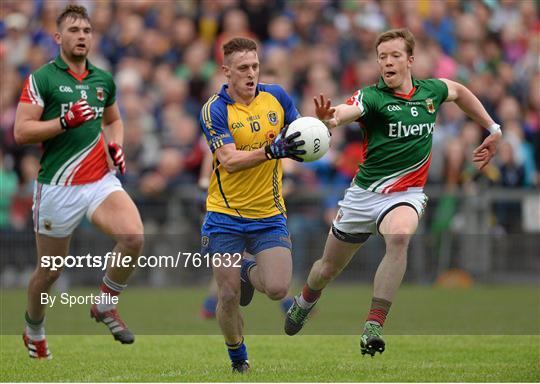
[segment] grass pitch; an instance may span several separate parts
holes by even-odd
[[[227,355],[221,336],[139,336],[134,345],[120,345],[107,336],[50,336],[49,341],[54,357],[52,361],[33,361],[28,358],[19,336],[1,336],[2,381],[25,382],[54,381],[98,382],[142,381],[146,382],[179,381],[216,382],[251,381],[280,382],[362,382],[394,381],[403,382],[447,381],[468,382],[536,382],[540,380],[538,351],[540,340],[538,336],[387,336],[388,350],[373,358],[359,355],[358,336],[267,336],[257,335],[246,337],[252,369],[248,374],[241,376],[231,374]]]
[[[258,294],[251,305],[243,310],[246,327],[246,339],[252,370],[248,375],[231,375],[227,353],[215,320],[199,320],[197,313],[206,291],[202,288],[154,289],[133,288],[123,293],[120,309],[127,323],[137,333],[134,345],[122,345],[114,341],[104,326],[90,321],[87,306],[57,306],[47,311],[47,328],[49,345],[54,357],[52,361],[36,361],[29,359],[21,339],[25,301],[25,290],[4,290],[0,292],[0,380],[18,382],[54,381],[101,382],[151,382],[174,381],[232,382],[236,381],[297,382],[422,381],[517,382],[540,382],[540,295],[537,286],[506,287],[502,286],[475,287],[471,290],[446,290],[420,286],[402,286],[385,327],[387,350],[374,358],[360,355],[359,336],[371,296],[371,288],[367,286],[334,284],[326,290],[318,306],[319,310],[299,335],[293,337],[283,336],[283,316],[278,305]],[[96,289],[75,289],[71,294],[89,294]],[[516,316],[516,308],[526,308]]]

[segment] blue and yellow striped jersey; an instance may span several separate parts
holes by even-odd
[[[280,214],[285,214],[285,207],[282,195],[282,166],[279,160],[266,161],[255,167],[229,174],[218,161],[215,151],[225,144],[234,143],[237,149],[249,151],[261,148],[272,142],[282,128],[299,117],[299,113],[289,95],[279,85],[269,84],[258,84],[255,99],[247,106],[235,102],[227,93],[228,86],[224,85],[218,94],[213,95],[202,108],[199,121],[214,157],[207,200],[207,211],[218,212],[236,216],[254,219],[265,218]]]

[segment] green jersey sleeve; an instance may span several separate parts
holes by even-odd
[[[23,87],[22,94],[21,92],[20,102],[35,104],[40,106],[44,108],[47,103],[49,96],[49,89],[48,78],[43,70],[38,70],[30,75],[25,81]]]
[[[109,107],[115,103],[116,99],[116,86],[112,75],[108,72],[104,72],[104,76],[106,80],[107,84],[108,94],[107,99],[105,105],[105,107]]]
[[[446,84],[442,80],[436,79],[429,79],[425,80],[419,80],[422,82],[436,95],[435,102],[435,108],[438,109],[441,104],[447,100],[448,94],[448,88]]]
[[[356,91],[352,96],[347,99],[345,103],[348,105],[352,105],[357,106],[360,110],[360,117],[364,118],[368,118],[369,114],[373,113],[376,109],[374,95],[370,87],[365,87],[361,89]]]

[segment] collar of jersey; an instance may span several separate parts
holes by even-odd
[[[55,59],[54,62],[55,65],[62,69],[67,71],[69,68],[68,66],[61,57],[59,54]],[[90,71],[94,69],[94,67],[87,58],[86,61],[86,69]]]
[[[226,91],[228,88],[228,84],[223,84],[223,85],[219,93],[217,94],[228,104],[235,104],[235,102]],[[260,84],[257,84],[255,98],[258,96],[260,89]]]
[[[388,87],[384,81],[382,75],[379,79],[377,86],[377,88],[383,91],[394,93],[394,91],[389,87]],[[419,85],[419,83],[412,75],[411,80],[412,78],[412,83],[414,88],[418,89]]]

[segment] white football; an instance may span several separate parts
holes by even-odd
[[[326,154],[330,145],[330,132],[323,122],[316,118],[308,116],[305,117],[301,117],[293,121],[289,126],[287,130],[287,137],[297,132],[300,132],[300,136],[294,140],[304,140],[305,144],[298,147],[298,149],[307,151],[304,155],[297,155],[306,162],[311,162],[319,159]]]

